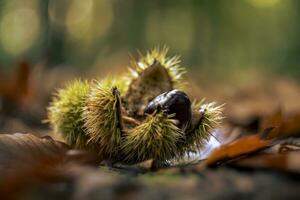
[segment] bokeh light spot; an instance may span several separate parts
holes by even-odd
[[[38,38],[40,34],[40,21],[39,16],[35,8],[27,6],[23,7],[24,6],[15,6],[11,8],[6,10],[5,9],[5,13],[1,19],[0,24],[0,39],[2,47],[8,54],[14,55],[18,55],[23,53],[31,47]]]
[[[108,31],[112,23],[113,19],[113,13],[112,6],[110,1],[104,0],[97,0],[99,1],[92,0],[88,0],[84,1],[80,0],[73,0],[70,5],[66,18],[66,25],[69,36],[74,40],[91,41],[95,39],[99,38],[105,35]]]
[[[256,7],[261,7],[261,8],[274,6],[275,5],[279,3],[281,1],[279,0],[248,0],[248,2],[252,5]]]

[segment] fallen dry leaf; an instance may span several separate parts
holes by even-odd
[[[280,140],[278,143],[266,150],[266,153],[273,153],[271,154],[283,153],[296,151],[300,151],[300,142],[299,138],[287,138],[289,139]]]
[[[79,176],[86,171],[92,166],[96,166],[98,162],[97,157],[91,153],[79,150],[69,150],[69,147],[64,143],[53,140],[52,138],[48,136],[40,138],[31,134],[25,134],[18,133],[14,134],[0,134],[0,169],[2,173],[0,180],[0,195],[6,199],[13,199],[18,198],[20,194],[24,191],[30,190],[30,188],[34,188],[36,185],[62,182],[71,180]]]
[[[266,140],[261,138],[260,135],[256,134],[257,135],[246,136],[236,140],[231,143],[227,144],[226,144],[215,150],[211,153],[207,159],[205,164],[208,166],[212,166],[217,165],[244,155],[250,154],[264,149],[270,146],[272,141],[270,140]]]
[[[263,118],[260,123],[260,132],[266,135],[262,135],[267,139],[276,138],[281,134],[281,129],[283,122],[283,116],[281,108],[278,108],[274,113]],[[271,129],[270,130],[269,132],[265,132],[263,131],[267,129]]]
[[[290,136],[294,136],[298,134],[300,134],[300,113],[297,113],[290,116],[286,117],[283,123],[281,128],[282,134],[285,137]]]
[[[292,136],[294,136],[298,134],[300,134],[300,113],[298,113],[291,115],[287,117],[283,116],[282,110],[281,109],[277,109],[277,111],[272,114],[265,117],[261,120],[260,129],[261,133],[264,130],[269,129],[273,129],[264,135],[267,139],[277,139],[277,140]]]
[[[17,133],[13,134],[0,134],[0,170],[7,169],[12,169],[20,166],[15,165],[21,165],[30,164],[27,162],[33,162],[34,160],[38,160],[42,158],[46,158],[53,157],[64,154],[68,149],[69,147],[65,144],[61,142],[57,142],[48,136],[40,138],[31,134],[25,134]]]
[[[290,153],[274,154],[263,154],[252,156],[235,161],[231,162],[230,165],[233,166],[241,167],[246,168],[267,169],[272,169],[279,170],[296,173],[300,174],[300,152],[288,152]]]
[[[40,138],[35,136],[31,134],[26,134],[17,133],[13,134],[0,134],[0,170],[2,171],[0,185],[0,191],[2,198],[3,196],[7,199],[13,198],[16,193],[21,190],[30,185],[31,181],[39,177],[39,178],[52,173],[52,169],[53,165],[62,161],[64,157],[63,156],[68,149],[67,145],[63,143],[55,141],[49,137],[44,137]]]

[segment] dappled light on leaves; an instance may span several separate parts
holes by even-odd
[[[107,33],[112,23],[113,19],[113,13],[112,6],[110,1],[102,0],[99,1],[93,0],[82,1],[78,0],[73,0],[70,5],[66,17],[66,22],[65,20],[67,30],[72,40],[77,40],[90,41],[90,42],[103,36]]]

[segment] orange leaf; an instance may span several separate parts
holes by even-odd
[[[212,166],[231,160],[239,157],[245,155],[262,150],[266,148],[271,144],[271,140],[267,140],[261,139],[261,137],[257,134],[258,135],[253,135],[244,137],[234,141],[234,142],[224,145],[217,149],[211,153],[206,161],[206,165],[208,166]]]

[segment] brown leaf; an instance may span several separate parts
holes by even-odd
[[[31,134],[26,134],[16,133],[14,134],[0,134],[0,170],[6,169],[10,169],[16,168],[21,166],[30,164],[30,162],[34,162],[35,160],[39,160],[43,158],[48,159],[52,157],[57,157],[57,155],[62,155],[68,150],[68,146],[64,143],[53,140],[52,138],[48,136],[40,138]]]
[[[69,150],[69,148],[66,144],[54,140],[48,136],[40,138],[30,134],[23,134],[17,133],[12,135],[6,134],[0,134],[0,169],[2,174],[0,181],[0,191],[1,197],[5,197],[5,199],[14,199],[21,196],[24,192],[29,191],[37,185],[62,182],[74,179],[90,169],[90,166],[94,166],[98,161],[96,157],[91,153],[79,150]]]
[[[235,166],[248,168],[263,169],[272,169],[286,171],[300,174],[300,153],[298,152],[288,152],[290,153],[276,154],[262,154],[249,157],[234,161],[230,163],[231,166]]]
[[[292,136],[298,134],[300,134],[300,113],[296,113],[296,114],[289,116],[285,119],[283,123],[281,128],[282,134],[282,135],[286,137],[288,136]]]
[[[149,171],[153,168],[155,161],[152,159],[148,160],[147,160],[136,164],[135,166],[144,171]]]
[[[261,120],[260,127],[260,132],[265,134],[267,134],[262,136],[268,139],[275,138],[279,137],[281,133],[281,129],[283,122],[283,116],[281,108],[278,108],[274,113],[265,117]],[[266,130],[268,129],[271,131],[265,132],[263,131]]]
[[[276,154],[281,153],[285,153],[293,151],[300,151],[300,146],[299,139],[291,138],[290,138],[286,140],[282,140],[277,144],[266,150],[266,153],[271,153]]]
[[[95,166],[102,161],[100,157],[96,154],[93,152],[84,151],[84,150],[71,149],[66,152],[66,161],[68,162],[79,163],[82,165],[88,165]]]
[[[0,193],[7,199],[15,198],[18,192],[31,185],[32,181],[52,173],[53,166],[63,161],[65,152],[69,149],[67,145],[63,143],[55,141],[49,137],[44,137],[40,138],[30,134],[25,134],[17,133],[15,134],[0,134],[0,169],[2,174],[0,184]]]
[[[253,153],[262,150],[266,148],[271,144],[271,140],[267,140],[263,139],[257,134],[257,135],[246,136],[228,144],[226,144],[217,149],[212,152],[206,161],[206,165],[208,166],[212,166],[220,164],[225,162],[239,157],[245,155]]]
[[[296,113],[296,114],[285,117],[283,115],[281,109],[278,109],[277,111],[270,115],[265,117],[261,122],[260,129],[261,131],[272,128],[272,130],[262,137],[264,137],[268,139],[280,139],[292,136],[295,136],[296,134],[300,134],[300,113]]]

